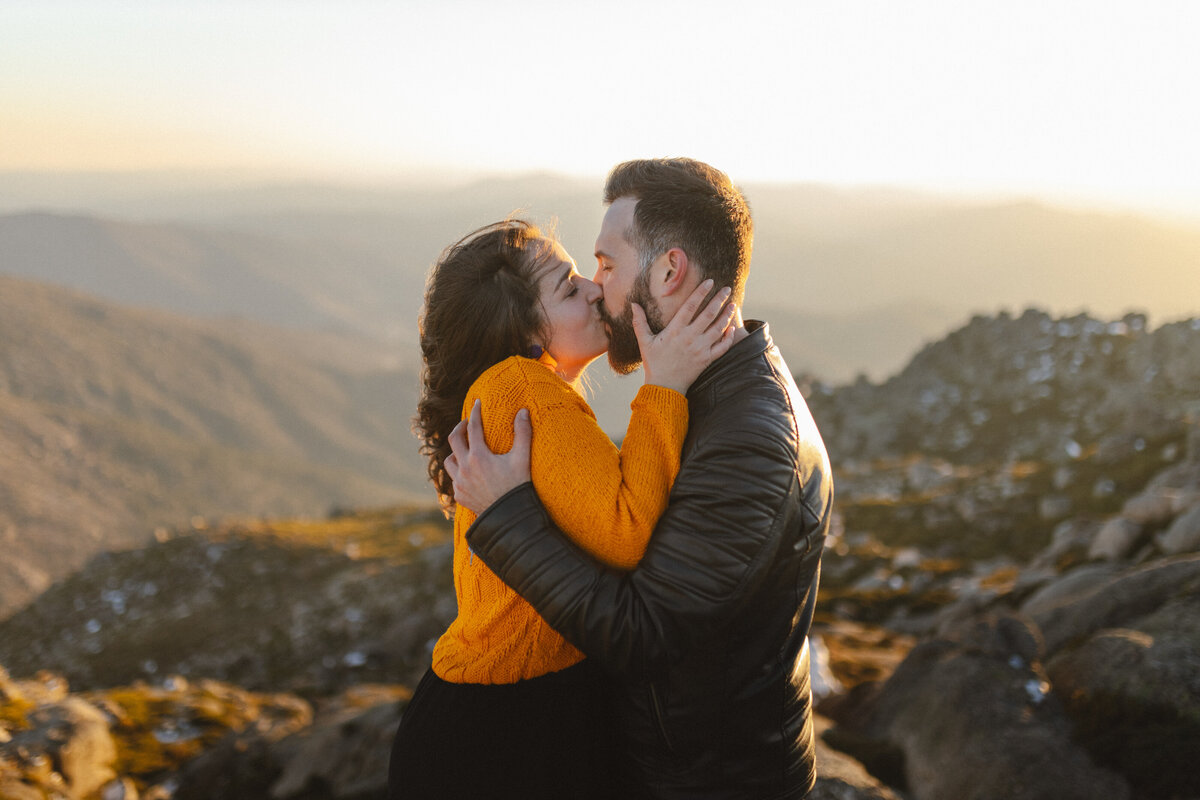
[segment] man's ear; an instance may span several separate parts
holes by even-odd
[[[660,260],[662,271],[658,281],[661,291],[661,296],[669,296],[678,292],[686,286],[691,266],[686,252],[679,247],[669,249]]]

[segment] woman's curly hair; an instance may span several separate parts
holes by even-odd
[[[422,392],[413,426],[421,441],[421,452],[429,459],[428,472],[448,517],[454,505],[454,488],[443,462],[452,452],[447,438],[460,419],[469,386],[488,368],[513,355],[528,355],[532,345],[544,340],[545,328],[537,283],[538,268],[552,252],[554,241],[533,224],[517,219],[507,219],[478,229],[444,250],[427,279],[423,311],[419,323],[421,349],[423,357]]]

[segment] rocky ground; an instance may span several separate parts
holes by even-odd
[[[924,351],[906,371],[882,386],[811,387],[811,401],[838,469],[837,517],[826,554],[814,641],[820,736],[818,798],[916,800],[1200,797],[1200,550],[1200,323],[1185,322],[1150,332],[1140,316],[1111,322],[1028,313],[1018,318],[979,319]],[[326,520],[195,524],[140,550],[105,554],[0,625],[0,798],[382,798],[389,741],[434,640],[455,610],[449,580],[449,527],[433,509],[403,508],[337,515]],[[903,423],[885,421],[887,408],[903,409]]]

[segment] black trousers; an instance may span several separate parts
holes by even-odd
[[[389,800],[423,800],[427,798],[499,798],[607,800],[621,795],[616,786],[619,754],[624,751],[613,713],[609,692],[602,673],[585,661],[564,670],[513,684],[491,685],[447,683],[430,670],[424,675],[403,715],[393,746],[389,770]]]

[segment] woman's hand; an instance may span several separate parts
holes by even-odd
[[[643,358],[645,383],[662,386],[685,394],[690,385],[709,364],[729,350],[732,345],[737,326],[732,323],[736,314],[736,305],[727,302],[732,290],[721,288],[701,311],[701,304],[712,289],[713,281],[707,278],[695,289],[665,328],[656,335],[651,332],[643,309],[638,304],[632,304],[633,326]]]

